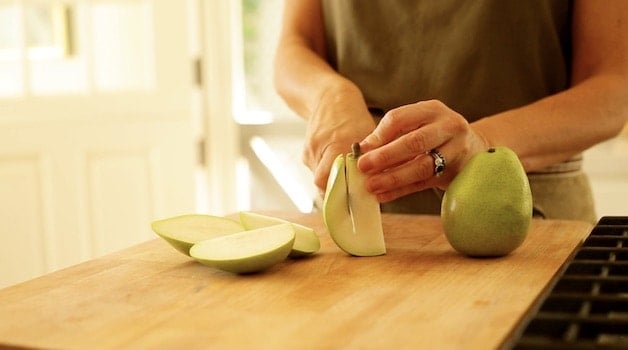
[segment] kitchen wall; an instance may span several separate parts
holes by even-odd
[[[600,144],[592,148],[585,153],[584,169],[588,173],[594,193],[594,198],[597,211],[599,216],[610,215],[628,215],[628,125],[620,135],[613,139]]]

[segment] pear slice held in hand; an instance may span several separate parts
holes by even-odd
[[[187,214],[155,221],[151,225],[152,230],[176,249],[184,254],[189,256],[190,248],[195,244],[204,240],[224,235],[232,234],[238,232],[244,231],[244,227],[239,222],[223,217],[199,214]]]
[[[383,232],[380,207],[376,196],[366,190],[365,183],[366,175],[358,169],[357,164],[359,153],[359,146],[354,143],[354,151],[345,156],[341,154],[335,159],[330,172],[323,204],[323,216],[325,224],[333,241],[344,251],[355,256],[375,256],[385,254],[386,250]]]
[[[294,258],[307,256],[317,252],[320,248],[320,241],[316,233],[312,228],[275,217],[251,212],[243,212],[245,211],[239,213],[240,221],[243,227],[247,230],[256,229],[286,223],[292,224],[295,232],[295,241],[289,256]]]
[[[209,239],[193,245],[190,251],[190,256],[202,264],[215,268],[238,274],[247,274],[262,271],[286,259],[290,253],[295,240],[295,234],[294,227],[289,223],[282,224],[245,231]]]

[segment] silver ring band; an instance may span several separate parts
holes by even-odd
[[[444,156],[436,149],[432,149],[429,153],[432,158],[433,158],[434,162],[434,172],[435,176],[439,176],[444,172],[446,165],[446,161]]]

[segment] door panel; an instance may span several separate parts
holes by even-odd
[[[49,209],[42,205],[46,200],[42,185],[42,181],[50,169],[37,153],[16,153],[9,155],[0,155],[0,211],[2,218],[2,232],[12,238],[3,240],[4,244],[0,244],[0,276],[6,281],[18,280],[24,275],[37,275],[43,273],[46,269],[48,257],[46,253],[44,242],[47,235],[45,229],[47,223],[44,211]]]
[[[0,222],[7,223],[0,226],[0,279],[7,284],[60,268],[134,244],[154,237],[149,224],[154,218],[194,211],[194,160],[191,128],[187,122],[136,123],[130,124],[113,122],[94,125],[49,126],[14,128],[15,133],[4,133],[0,143]]]
[[[150,230],[150,222],[157,218],[195,211],[196,130],[195,126],[194,87],[192,83],[188,19],[191,15],[185,2],[136,0],[99,1],[72,1],[77,49],[72,56],[33,61],[27,57],[28,49],[23,41],[14,61],[0,63],[2,78],[19,75],[20,88],[0,96],[0,287],[15,283],[156,237]],[[74,71],[70,79],[85,81],[68,89],[63,80],[63,71]],[[130,39],[123,42],[114,39],[130,32]],[[142,43],[131,49],[127,46],[130,41]],[[29,2],[15,1],[22,9]],[[112,70],[108,71],[104,62],[110,62]]]

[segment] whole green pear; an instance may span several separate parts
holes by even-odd
[[[474,155],[448,186],[442,201],[441,216],[444,232],[451,246],[461,253],[469,256],[484,257],[507,255],[522,244],[527,234],[532,218],[532,197],[529,182],[524,169],[516,153],[506,147],[495,147]]]

